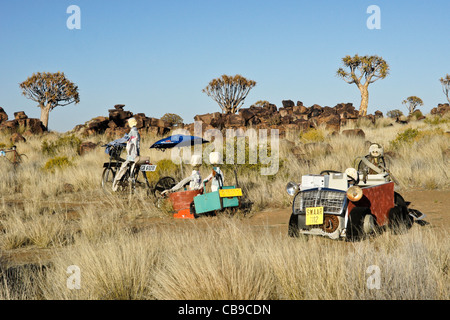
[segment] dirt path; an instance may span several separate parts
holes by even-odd
[[[426,214],[425,221],[429,222],[432,227],[442,228],[450,231],[450,191],[440,191],[418,190],[416,191],[410,191],[401,193],[405,200],[411,202],[410,207],[418,210]],[[253,215],[249,220],[249,224],[256,226],[263,226],[276,229],[278,231],[287,233],[288,223],[291,212],[290,207],[285,209],[268,209]]]
[[[410,191],[401,193],[405,200],[411,202],[410,207],[417,209],[426,214],[425,220],[430,223],[431,227],[450,231],[450,191]],[[289,219],[291,214],[291,208],[277,209],[268,209],[255,213],[247,217],[242,218],[242,221],[256,228],[268,229],[272,232],[287,236]],[[133,222],[133,226],[137,229],[143,230],[149,227],[154,227],[166,229],[172,227],[192,227],[192,223],[199,226],[211,227],[215,218],[210,218],[191,220],[178,220],[168,216],[166,217],[158,218],[138,219]],[[9,251],[3,253],[9,262],[13,264],[39,263],[47,260],[55,250],[51,249],[38,249],[24,248]],[[75,220],[79,214],[73,212]]]

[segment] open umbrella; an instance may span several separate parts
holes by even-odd
[[[181,147],[192,146],[198,144],[208,143],[209,141],[206,140],[200,137],[188,135],[184,135],[178,134],[179,135],[175,135],[164,138],[154,143],[150,148],[154,148],[163,150],[176,147]]]
[[[184,135],[179,134],[177,135],[173,135],[162,139],[154,143],[150,148],[155,148],[162,151],[176,147],[178,148],[182,147],[186,147],[193,146],[199,144],[209,143],[210,142],[198,136]],[[180,169],[182,173],[182,164],[180,161]]]

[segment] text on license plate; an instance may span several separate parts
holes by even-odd
[[[309,207],[311,208],[306,208],[306,225],[318,225],[323,224],[323,207]]]
[[[156,170],[156,165],[141,165],[140,167],[140,171],[150,171],[152,172]]]

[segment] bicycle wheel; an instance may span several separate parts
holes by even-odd
[[[158,181],[153,189],[153,193],[156,197],[160,197],[161,192],[163,192],[164,190],[171,189],[174,185],[175,187],[176,183],[175,179],[169,176],[167,176],[158,180]]]
[[[102,181],[101,183],[102,187],[104,190],[105,191],[111,192],[112,190],[112,186],[115,175],[115,171],[113,169],[109,168],[105,168],[103,171],[102,176]]]

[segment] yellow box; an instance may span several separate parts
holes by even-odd
[[[323,224],[323,212],[324,208],[322,207],[309,207],[311,208],[306,208],[306,225],[319,225]]]

